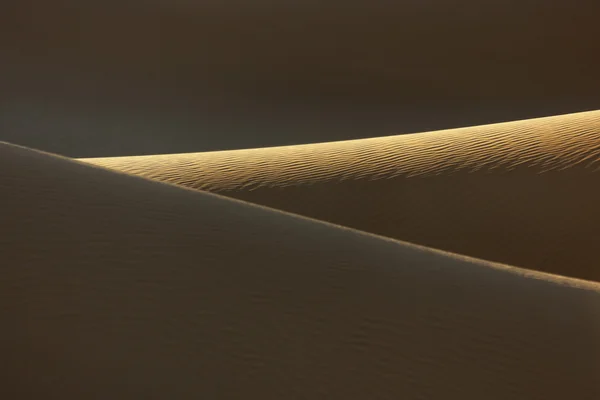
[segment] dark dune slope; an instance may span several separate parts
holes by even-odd
[[[273,211],[233,200],[133,177],[4,143],[0,147],[0,206],[3,212],[0,227],[0,309],[1,397],[14,400],[103,398],[120,399],[276,398],[379,399],[419,398],[558,399],[598,399],[600,392],[598,384],[600,287],[595,283],[562,278],[451,255]]]

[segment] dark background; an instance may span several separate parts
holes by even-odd
[[[600,3],[596,0],[507,0],[313,1],[196,1],[140,0],[102,1],[3,0],[0,4],[0,140],[70,156],[79,157],[189,152],[280,145],[370,137],[472,125],[596,109],[600,107]]]

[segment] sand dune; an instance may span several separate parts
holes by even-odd
[[[4,359],[0,387],[3,397],[14,399],[44,398],[69,399],[94,398],[136,399],[259,398],[396,399],[401,398],[598,399],[600,284],[539,273],[449,254],[205,193],[124,174],[8,144],[0,144],[0,203],[3,213],[0,229],[0,293],[2,297],[0,347]],[[212,178],[231,190],[248,184],[281,186],[281,196],[265,193],[263,198],[284,199],[286,183],[300,187],[351,183],[349,192],[332,190],[337,197],[367,186],[370,177],[392,189],[412,172],[429,170],[431,182],[422,177],[388,195],[396,201],[416,190],[415,205],[426,200],[426,186],[437,185],[447,201],[459,201],[435,176],[438,171],[465,190],[478,167],[517,168],[511,177],[523,191],[535,181],[527,177],[548,167],[538,155],[548,144],[537,130],[542,124],[553,138],[562,138],[546,151],[572,165],[563,171],[538,175],[555,192],[555,184],[590,183],[592,175],[583,168],[584,157],[566,144],[585,140],[594,145],[592,131],[574,129],[576,121],[591,123],[596,113],[532,122],[530,141],[516,147],[533,155],[525,167],[510,159],[475,160],[472,154],[487,155],[486,142],[471,140],[472,148],[458,146],[459,138],[470,135],[471,130],[414,136],[416,149],[395,139],[263,151],[265,166],[256,165],[254,152],[191,156],[190,172],[201,170],[196,161],[204,158],[208,178],[228,158],[231,166]],[[427,138],[453,138],[448,143],[464,150],[434,163],[434,151],[418,152]],[[393,221],[398,220],[390,210],[402,210],[407,218],[424,212],[404,201],[396,206],[369,200]],[[569,214],[578,224],[583,205],[565,195],[548,206],[569,205]],[[495,132],[497,152],[508,157],[509,142],[494,128],[481,128],[483,139]],[[500,209],[493,203],[485,210],[473,209],[473,217],[499,217]],[[445,230],[435,214],[422,221],[445,232],[463,229],[459,224]],[[364,154],[383,156],[382,169],[362,167],[373,160]],[[238,181],[228,175],[248,167],[251,179]],[[484,198],[473,185],[466,200]],[[567,226],[559,216],[544,228]],[[181,163],[187,156],[151,159]],[[295,192],[307,202],[318,192]],[[333,150],[319,170],[315,160]],[[329,211],[351,210],[347,204],[338,203]],[[488,190],[495,190],[484,179],[476,178]],[[374,197],[385,186],[372,186]],[[351,199],[367,206],[366,197]],[[549,166],[565,166],[548,158]],[[497,204],[510,202],[506,195]],[[498,177],[495,185],[507,185]]]
[[[459,129],[349,141],[247,150],[131,157],[86,159],[82,161],[152,179],[222,194],[279,209],[394,238],[454,252],[542,271],[600,281],[596,245],[600,243],[598,206],[600,202],[600,111],[595,111]]]

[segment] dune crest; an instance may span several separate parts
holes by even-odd
[[[0,249],[4,262],[0,270],[1,319],[0,348],[5,361],[0,379],[0,392],[10,399],[49,398],[74,399],[87,398],[306,398],[357,399],[438,398],[597,399],[600,394],[597,378],[600,299],[600,285],[456,256],[220,197],[115,172],[12,145],[0,144],[0,205],[5,212],[0,231]]]
[[[405,241],[536,270],[600,281],[600,269],[595,261],[600,217],[596,207],[600,202],[600,111],[587,112],[442,131],[338,142],[245,150],[129,157],[82,159],[81,161],[147,178],[220,194]]]

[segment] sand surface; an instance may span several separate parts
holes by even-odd
[[[600,147],[600,113],[592,112],[504,124],[357,141],[201,154],[182,154],[79,161],[5,143],[0,144],[0,206],[3,212],[0,228],[0,305],[0,351],[4,360],[0,377],[0,395],[13,399],[53,398],[178,399],[216,398],[431,399],[596,399],[600,397],[600,287],[593,249],[598,240],[598,151]],[[528,269],[482,260],[505,261]],[[465,254],[446,253],[430,246]]]
[[[600,281],[597,245],[600,241],[600,212],[600,111],[595,111],[458,129],[348,141],[234,151],[88,159],[82,161],[156,180],[196,189],[205,190],[385,236],[462,254],[546,272]]]

